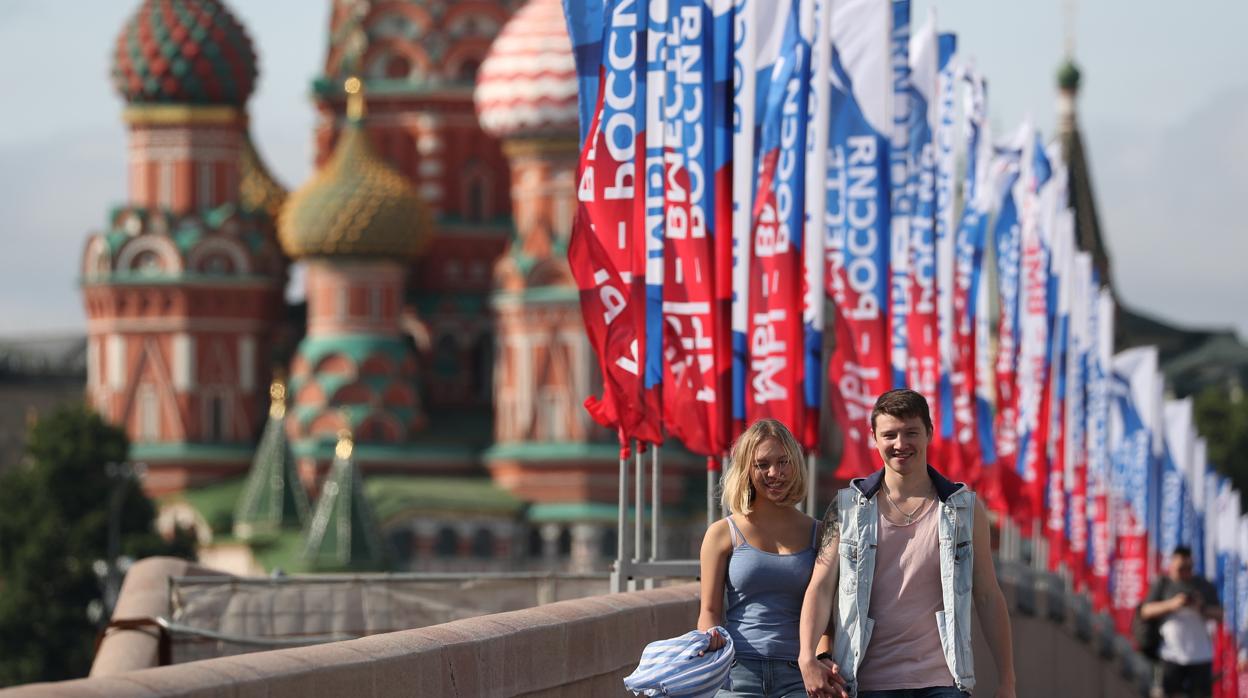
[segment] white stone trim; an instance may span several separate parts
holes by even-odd
[[[105,360],[107,369],[104,377],[110,389],[119,391],[124,389],[126,385],[126,338],[119,334],[109,334],[106,339]]]
[[[174,333],[172,340],[172,371],[173,387],[180,392],[189,392],[195,388],[196,361],[194,337],[185,332]]]
[[[238,377],[240,389],[245,393],[249,393],[256,388],[256,341],[253,336],[244,334],[238,338]]]

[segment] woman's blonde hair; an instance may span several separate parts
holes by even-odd
[[[751,512],[751,505],[754,495],[750,477],[750,470],[753,466],[757,449],[766,440],[775,438],[788,458],[792,472],[787,490],[781,504],[794,506],[806,496],[807,479],[800,446],[788,428],[778,420],[768,418],[756,421],[740,435],[732,447],[730,464],[724,476],[721,487],[721,499],[723,508],[729,512],[747,515]]]

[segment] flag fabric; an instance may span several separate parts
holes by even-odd
[[[937,164],[935,135],[941,124],[941,107],[946,94],[941,84],[951,76],[941,70],[940,41],[936,30],[935,13],[932,9],[925,23],[911,35],[909,50],[912,89],[907,188],[913,211],[909,227],[908,274],[906,293],[909,299],[905,338],[906,350],[906,385],[929,397],[929,408],[934,424],[941,424],[939,392],[940,346],[938,315],[938,267],[936,243],[937,189]],[[942,452],[940,431],[936,430],[928,447],[929,461],[947,466],[951,463]],[[948,473],[954,479],[960,478],[960,473]]]
[[[753,226],[761,139],[759,131],[762,126],[766,99],[789,15],[789,1],[778,4],[756,0],[739,0],[734,3],[732,25],[733,34],[732,159],[731,330],[732,368],[731,376],[733,433],[739,433],[746,422],[750,351],[751,274],[753,270]]]
[[[834,305],[833,322],[835,348],[828,366],[828,406],[843,438],[843,451],[837,473],[840,478],[866,475],[877,468],[870,444],[868,419],[876,397],[893,386],[888,319],[889,299],[889,174],[890,92],[889,48],[881,38],[889,35],[891,18],[888,5],[870,0],[843,0],[833,4],[830,28],[832,34],[829,142],[827,160],[824,225],[825,245],[825,285]]]
[[[1018,449],[1016,465],[1023,490],[1016,516],[1025,529],[1042,522],[1049,474],[1047,452],[1047,416],[1052,395],[1049,381],[1051,300],[1049,285],[1052,223],[1057,213],[1053,187],[1047,187],[1053,171],[1037,132],[1031,136],[1024,159],[1024,176],[1019,179],[1017,198],[1021,200],[1021,245],[1017,375],[1018,407]]]
[[[1120,633],[1128,634],[1134,608],[1143,600],[1149,581],[1149,544],[1147,528],[1148,480],[1152,457],[1151,435],[1142,417],[1148,410],[1152,394],[1151,387],[1157,368],[1157,350],[1151,346],[1125,350],[1115,355],[1112,362],[1113,376],[1109,437],[1113,450],[1111,454],[1111,485],[1109,509],[1113,517],[1114,546],[1111,579],[1111,611]]]
[[[623,438],[661,439],[657,404],[647,398],[642,375],[643,368],[637,308],[630,284],[640,275],[634,273],[633,239],[639,214],[637,187],[642,162],[638,150],[644,136],[637,128],[644,105],[642,98],[644,67],[637,52],[619,48],[624,45],[635,46],[640,38],[636,3],[613,0],[607,4],[603,18],[604,56],[598,63],[604,76],[578,164],[578,205],[569,247],[569,264],[578,286],[587,334],[598,358],[603,377],[604,395],[601,400],[592,397],[586,400],[586,408],[599,424],[620,429]],[[568,16],[569,29],[594,25],[571,10]]]
[[[1065,563],[1069,554],[1068,537],[1069,476],[1073,466],[1067,461],[1068,372],[1070,353],[1070,331],[1071,298],[1073,290],[1075,250],[1073,210],[1062,207],[1054,220],[1051,236],[1050,283],[1051,312],[1050,329],[1050,365],[1048,383],[1051,394],[1048,414],[1041,417],[1047,421],[1046,436],[1047,462],[1049,471],[1046,506],[1047,535],[1049,543],[1049,569],[1055,571]],[[1056,186],[1064,186],[1060,178]]]
[[[604,0],[562,0],[564,14],[572,44],[577,71],[579,128],[578,142],[584,144],[595,112],[603,56]]]
[[[997,409],[994,422],[997,462],[997,487],[1013,518],[1021,525],[1026,517],[1018,516],[1022,509],[1022,481],[1018,465],[1018,435],[1019,413],[1018,370],[1020,335],[1022,232],[1020,204],[1025,187],[1018,184],[1023,178],[1023,156],[1032,130],[1025,122],[1006,143],[996,148],[992,165],[994,177],[1001,180],[1002,193],[993,233],[995,251],[998,306],[997,352],[994,367],[995,402]]]
[[[910,229],[914,207],[914,197],[910,175],[913,153],[910,140],[914,115],[909,56],[911,7],[911,0],[891,0],[890,52],[892,121],[889,146],[890,199],[889,244],[889,302],[890,354],[893,388],[905,388],[909,348],[907,334],[910,305],[909,283]]]
[[[1068,544],[1066,562],[1078,591],[1086,591],[1088,584],[1087,569],[1089,530],[1087,488],[1087,470],[1088,464],[1086,430],[1087,390],[1086,370],[1089,354],[1093,347],[1090,331],[1090,317],[1093,299],[1092,256],[1086,252],[1079,252],[1074,255],[1070,285],[1069,349],[1066,366],[1066,403],[1064,440],[1066,471],[1063,481],[1066,488],[1065,533]]]
[[[758,158],[758,174],[753,204],[749,293],[746,422],[771,417],[784,423],[795,435],[804,433],[803,371],[805,363],[805,339],[801,313],[805,258],[802,248],[805,207],[806,113],[809,101],[811,36],[803,35],[802,2],[777,3],[776,10],[784,15],[782,26],[783,33],[766,92]]]
[[[832,0],[812,0],[806,9],[810,16],[803,19],[812,23],[811,36],[810,98],[806,115],[807,123],[805,164],[803,263],[804,267],[802,318],[804,330],[803,384],[804,428],[798,439],[809,452],[817,449],[820,435],[819,425],[826,375],[823,369],[825,360],[825,320],[827,309],[824,276],[824,260],[825,256],[823,227],[831,94],[831,38],[830,27]]]
[[[1100,612],[1109,612],[1111,608],[1110,582],[1114,547],[1113,521],[1110,513],[1112,470],[1109,435],[1111,405],[1114,301],[1109,289],[1100,289],[1092,305],[1089,331],[1094,345],[1089,354],[1087,371],[1088,395],[1086,440],[1088,456],[1088,503],[1087,516],[1089,523],[1088,582],[1093,608]]]
[[[662,182],[663,201],[662,302],[663,324],[663,411],[665,428],[691,451],[708,456],[723,453],[726,438],[721,417],[721,384],[727,373],[716,344],[723,343],[716,331],[723,321],[717,297],[715,234],[716,193],[713,135],[716,130],[711,109],[714,88],[715,19],[710,6],[700,0],[669,0],[664,49],[665,82],[659,122],[654,128],[663,135]]]
[[[965,201],[960,222],[953,234],[953,265],[950,294],[951,318],[947,348],[950,354],[946,381],[949,407],[944,420],[949,426],[948,459],[959,478],[980,490],[983,452],[979,426],[980,414],[977,396],[980,333],[987,330],[977,317],[985,300],[981,298],[984,254],[991,210],[1001,199],[1004,188],[1009,187],[1017,176],[1014,163],[1008,157],[990,164],[982,78],[973,75],[967,83],[967,97],[964,120],[966,153]],[[1001,504],[995,486],[984,487],[985,502],[999,510]]]
[[[984,103],[983,83],[956,55],[956,35],[941,32],[938,37],[938,64],[934,143],[934,181],[935,195],[934,230],[938,359],[938,379],[933,416],[939,445],[953,438],[952,397],[950,378],[954,363],[953,344],[954,339],[953,295],[955,272],[954,258],[956,222],[955,216],[956,200],[955,194],[959,144],[966,159],[966,173],[962,195],[963,212],[972,208],[977,196],[974,183],[976,172],[985,172],[987,168],[978,151],[977,142],[981,140]],[[966,95],[959,124],[958,94]],[[942,461],[948,463],[956,456],[947,451],[942,454]],[[959,126],[964,140],[958,143]]]

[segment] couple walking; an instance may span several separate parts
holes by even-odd
[[[911,390],[893,390],[879,397],[871,414],[871,431],[882,461],[882,469],[841,489],[820,522],[800,512],[795,505],[804,499],[807,485],[800,449],[790,431],[776,420],[760,420],[747,429],[734,445],[731,465],[723,480],[723,505],[732,514],[709,527],[701,547],[701,607],[698,630],[711,632],[710,650],[725,644],[713,627],[723,625],[734,642],[736,661],[730,672],[733,688],[719,696],[906,698],[938,698],[967,696],[975,685],[970,630],[973,603],[999,673],[998,696],[1015,696],[1010,622],[992,562],[987,511],[968,488],[945,478],[925,460],[933,429],[926,398]]]

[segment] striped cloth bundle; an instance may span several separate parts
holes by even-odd
[[[724,628],[718,626],[714,628],[726,642],[721,649],[698,654],[706,650],[709,644],[709,632],[691,631],[681,636],[649,643],[644,649],[637,669],[624,680],[625,687],[636,695],[677,697],[682,698],[707,698],[714,695],[719,688],[732,688],[729,674],[734,658],[733,641]]]

